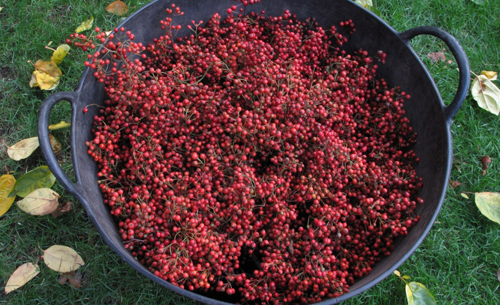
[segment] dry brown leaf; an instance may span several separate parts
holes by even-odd
[[[122,1],[115,1],[113,2],[107,6],[106,11],[116,15],[121,16],[127,13],[128,9],[127,5]]]
[[[73,287],[78,289],[82,287],[82,275],[80,272],[80,270],[78,270],[75,275],[69,278],[69,282]],[[74,274],[74,271],[73,272]]]
[[[28,282],[33,278],[39,273],[39,269],[37,265],[29,262],[22,265],[18,267],[10,277],[5,287],[5,293],[7,294],[14,290],[18,289]]]
[[[452,189],[457,187],[461,185],[462,185],[462,183],[458,181],[456,181],[450,180],[449,183],[451,189],[452,187]]]
[[[483,175],[484,177],[487,173],[487,169],[489,168],[489,164],[491,163],[491,158],[488,156],[484,156],[481,158],[481,162],[483,171]]]
[[[73,207],[73,202],[66,202],[65,204],[61,206],[61,209],[60,209],[62,213],[65,213],[71,211]]]
[[[62,272],[68,272],[76,270],[80,267],[84,265],[84,261],[76,251],[69,247],[65,246],[58,245],[54,245],[43,251],[44,253],[43,258],[46,265],[51,269],[55,271]]]
[[[497,278],[500,282],[500,267],[497,272]]]
[[[53,135],[49,134],[49,138],[52,150],[54,154],[54,155],[58,155],[62,150],[62,146],[61,144]]]
[[[59,278],[58,281],[60,285],[64,285],[69,279],[69,284],[78,289],[81,288],[82,284],[81,282],[82,278],[82,273],[81,275],[80,270],[76,271],[78,272],[73,271],[62,273]]]
[[[67,281],[69,278],[68,273],[63,273],[62,275],[61,273],[58,279],[58,283],[61,285],[65,285]],[[73,270],[72,272],[74,272]],[[69,273],[71,273],[70,271]]]
[[[39,144],[39,142],[38,137],[32,137],[18,142],[12,146],[8,147],[8,148],[7,152],[10,158],[16,161],[18,161],[24,159],[28,157],[38,148]]]
[[[53,213],[57,209],[58,205],[58,199],[60,196],[54,191],[48,188],[40,188],[33,191],[27,195],[24,199],[17,202],[18,207],[25,212],[32,215],[36,215],[40,216],[47,215]]]
[[[427,57],[433,61],[434,62],[438,62],[439,60],[444,61],[446,60],[446,58],[444,54],[445,53],[441,51],[439,52],[435,52],[427,54]]]
[[[64,213],[66,213],[72,210],[72,207],[73,203],[71,202],[66,202],[66,203],[59,205],[59,206],[56,211],[50,214],[55,218],[56,218],[63,214]]]

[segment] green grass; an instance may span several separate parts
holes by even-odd
[[[76,202],[74,210],[58,218],[29,216],[14,206],[0,220],[0,304],[196,304],[144,278],[119,259],[103,241],[93,226],[80,203]],[[500,266],[500,226],[480,214],[472,199],[461,198],[460,192],[500,192],[499,158],[500,144],[500,118],[480,109],[469,95],[455,118],[452,127],[455,159],[451,179],[463,184],[448,191],[443,207],[432,230],[418,249],[400,268],[401,272],[426,285],[440,304],[500,304],[499,285],[496,272]],[[106,1],[49,0],[15,1],[0,0],[0,6],[4,7],[0,14],[0,136],[9,146],[24,138],[36,136],[38,112],[42,101],[52,93],[28,87],[33,66],[27,62],[50,57],[51,51],[44,48],[50,40],[56,48],[83,21],[91,16],[95,18],[94,25],[109,30],[120,22],[121,18],[105,12]],[[477,6],[469,0],[423,0],[419,1],[377,0],[374,4],[378,7],[384,20],[400,32],[423,24],[437,26],[449,32],[459,40],[468,56],[472,70],[477,73],[483,70],[500,71],[500,7],[491,0],[487,0],[485,6]],[[79,289],[57,283],[58,275],[40,262],[41,273],[24,287],[8,295],[4,295],[3,288],[12,272],[23,262],[36,262],[42,250],[54,244],[61,244],[73,247],[87,263],[81,270],[83,274],[83,287]],[[440,51],[445,45],[433,37],[419,36],[412,41],[412,45],[431,72],[446,104],[452,100],[458,83],[458,74],[455,63],[433,63],[425,56],[430,52]],[[403,282],[391,275],[375,287],[349,300],[344,304],[406,304]],[[60,66],[64,75],[56,91],[74,91],[83,71],[83,54],[73,49]],[[0,164],[18,177],[24,172],[45,163],[39,151],[24,161],[17,162],[10,160],[3,145],[0,151]],[[67,174],[72,174],[68,129],[54,132],[65,148],[58,158]],[[51,123],[71,118],[69,103],[59,103],[52,112]],[[482,175],[480,157],[489,155],[492,161],[487,176]],[[62,195],[61,201],[76,201],[57,182],[53,188]],[[149,1],[126,1],[130,8],[128,15]],[[445,52],[447,58],[452,58],[451,53]]]

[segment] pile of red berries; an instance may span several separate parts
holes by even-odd
[[[341,22],[338,28],[323,29],[312,20],[299,21],[288,10],[280,17],[267,17],[264,12],[245,15],[234,5],[224,20],[217,14],[205,24],[191,22],[192,35],[176,40],[173,34],[181,27],[172,25],[171,15],[182,12],[174,6],[160,26],[168,33],[146,46],[134,42],[134,34],[117,28],[108,39],[97,29],[94,39],[75,33],[70,41],[92,50],[94,41],[105,43],[104,48],[90,55],[87,65],[95,69],[95,76],[104,83],[108,97],[93,124],[94,140],[87,143],[88,152],[97,163],[100,188],[111,213],[116,218],[126,249],[155,275],[180,287],[201,292],[214,291],[239,295],[239,303],[306,304],[340,296],[359,278],[370,273],[374,264],[393,251],[395,237],[406,235],[419,219],[415,212],[422,183],[413,166],[418,160],[411,148],[416,138],[402,107],[409,96],[376,77],[377,63],[385,60],[383,51],[372,57],[362,50],[350,55],[338,49],[356,29],[352,20]],[[123,35],[118,43],[110,40]]]

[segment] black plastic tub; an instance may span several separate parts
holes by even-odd
[[[431,228],[439,212],[444,199],[452,163],[452,140],[450,132],[451,121],[465,99],[469,85],[469,66],[467,58],[459,43],[448,33],[433,27],[418,27],[399,34],[378,17],[348,0],[262,0],[262,2],[246,8],[258,12],[265,10],[267,14],[276,16],[288,9],[300,19],[314,17],[319,24],[325,28],[336,25],[341,21],[351,19],[355,22],[356,31],[344,48],[348,52],[362,48],[372,54],[382,49],[387,55],[387,62],[379,66],[378,77],[385,78],[389,86],[399,86],[413,97],[404,106],[413,128],[418,135],[414,151],[420,159],[416,172],[425,181],[420,195],[426,202],[416,210],[421,217],[418,224],[410,230],[409,234],[398,242],[392,254],[375,265],[372,272],[351,286],[350,292],[334,299],[329,299],[317,304],[335,304],[352,297],[372,287],[388,276],[406,260],[421,243]],[[48,97],[43,103],[39,116],[38,131],[41,147],[49,167],[62,185],[82,203],[94,225],[108,245],[125,261],[142,274],[155,282],[184,296],[209,304],[230,304],[231,300],[221,295],[202,295],[181,289],[155,276],[137,261],[132,256],[124,247],[116,225],[103,201],[97,182],[97,165],[87,154],[86,141],[90,141],[93,116],[98,113],[98,107],[89,107],[88,114],[82,111],[88,104],[102,105],[105,98],[104,86],[96,80],[91,70],[87,68],[83,74],[78,87],[75,92],[59,92]],[[413,37],[424,34],[433,35],[444,41],[452,52],[458,64],[460,77],[457,93],[449,106],[445,106],[431,76],[411,47],[409,42]],[[72,107],[71,146],[76,183],[72,182],[62,170],[51,150],[48,129],[50,111],[55,104],[63,100],[69,101]],[[159,23],[166,16],[165,9],[171,5],[171,0],[159,0],[148,4],[124,21],[121,25],[135,34],[135,41],[146,44],[162,34]],[[224,17],[227,8],[236,3],[232,0],[179,0],[175,2],[186,13],[173,21],[182,24],[187,24],[192,20],[207,20],[217,12]],[[188,34],[181,31],[180,35]]]

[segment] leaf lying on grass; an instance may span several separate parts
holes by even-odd
[[[32,74],[32,77],[30,81],[30,87],[40,87],[40,89],[45,90],[52,90],[56,88],[60,81],[59,77],[55,77],[39,71],[34,70]]]
[[[113,14],[120,16],[121,16],[127,13],[128,9],[127,5],[122,1],[115,1],[111,3],[106,7],[106,11]]]
[[[74,271],[68,272],[61,274],[58,280],[59,284],[64,285],[69,280],[70,285],[71,285],[75,288],[81,288],[82,284],[81,282],[82,278],[82,275],[79,270],[76,272]]]
[[[416,282],[406,282],[411,278],[407,275],[401,276],[401,273],[397,270],[395,270],[394,273],[397,276],[405,283],[405,288],[408,305],[435,305],[437,304],[434,298],[430,292],[423,284]]]
[[[7,282],[5,288],[5,293],[7,294],[21,287],[35,277],[40,272],[38,266],[29,262],[22,265],[18,267],[10,277]]]
[[[16,182],[16,180],[14,176],[7,174],[0,176],[0,217],[6,213],[10,208],[15,199],[15,197],[8,197],[8,195],[11,191]]]
[[[92,16],[91,18],[81,23],[75,30],[76,33],[79,33],[90,29],[92,26],[94,19]]]
[[[437,62],[440,60],[444,62],[446,59],[444,52],[440,51],[441,52],[435,52],[427,54],[427,57],[432,60],[430,61]]]
[[[50,130],[54,130],[64,128],[71,126],[71,124],[70,122],[62,121],[60,123],[54,124],[49,125],[48,128]]]
[[[483,171],[483,175],[484,177],[487,173],[487,169],[489,168],[489,164],[491,163],[491,158],[488,156],[484,156],[481,158],[481,162]]]
[[[38,137],[33,137],[26,139],[22,140],[11,146],[7,148],[7,153],[12,160],[18,161],[26,158],[30,156],[39,146],[39,142]]]
[[[427,288],[423,284],[416,282],[411,282],[407,284],[405,288],[407,297],[408,305],[435,305],[437,304],[433,296]]]
[[[500,90],[487,76],[491,76],[493,80],[496,78],[496,72],[490,71],[482,71],[486,73],[484,74],[477,75],[472,84],[471,89],[471,93],[473,97],[478,103],[479,107],[480,107],[496,115],[500,115]]]
[[[53,54],[51,58],[51,61],[57,65],[61,63],[62,62],[64,58],[70,50],[70,46],[66,44],[61,44],[63,45],[59,45],[55,51],[54,50]]]
[[[32,77],[30,83],[30,87],[39,87],[43,90],[52,90],[56,88],[59,83],[62,73],[55,63],[51,61],[45,61],[39,60],[34,64],[35,70],[32,74]]]
[[[494,71],[487,71],[483,70],[482,72],[481,70],[481,74],[487,77],[488,79],[492,81],[497,79],[498,77],[498,73]]]
[[[60,204],[56,210],[52,213],[51,214],[55,219],[64,213],[66,213],[72,210],[73,206],[73,202],[65,202],[64,204]]]
[[[38,137],[32,137],[27,139],[22,140],[11,146],[10,147],[6,145],[8,147],[7,152],[10,158],[16,161],[19,161],[28,157],[40,146]],[[50,143],[53,151],[56,156],[62,151],[62,146],[60,142],[51,134],[49,134]],[[58,127],[57,129],[62,127]]]
[[[470,1],[478,5],[483,5],[485,4],[485,0],[472,0]]]
[[[491,220],[495,222],[500,224],[500,193],[484,192],[479,193],[475,193],[475,202],[478,208],[482,214]]]
[[[21,197],[25,197],[33,191],[39,188],[51,188],[56,180],[55,176],[52,173],[48,167],[44,165],[37,168],[25,174],[18,179],[15,184],[8,196],[11,197],[17,195]]]
[[[43,251],[43,258],[46,265],[51,269],[55,271],[63,273],[77,270],[79,267],[84,265],[84,261],[76,251],[69,247],[65,246],[58,245],[54,245]]]
[[[55,155],[56,155],[60,154],[62,150],[62,146],[60,142],[55,137],[50,134],[49,133],[49,138],[52,150]]]
[[[458,181],[450,180],[449,183],[450,188],[452,188],[452,189],[457,187],[461,185],[462,185],[462,183]]]
[[[58,200],[60,196],[54,191],[48,188],[41,188],[35,190],[26,196],[24,199],[17,202],[18,207],[23,211],[31,215],[41,216],[50,214],[56,211],[59,205]]]

